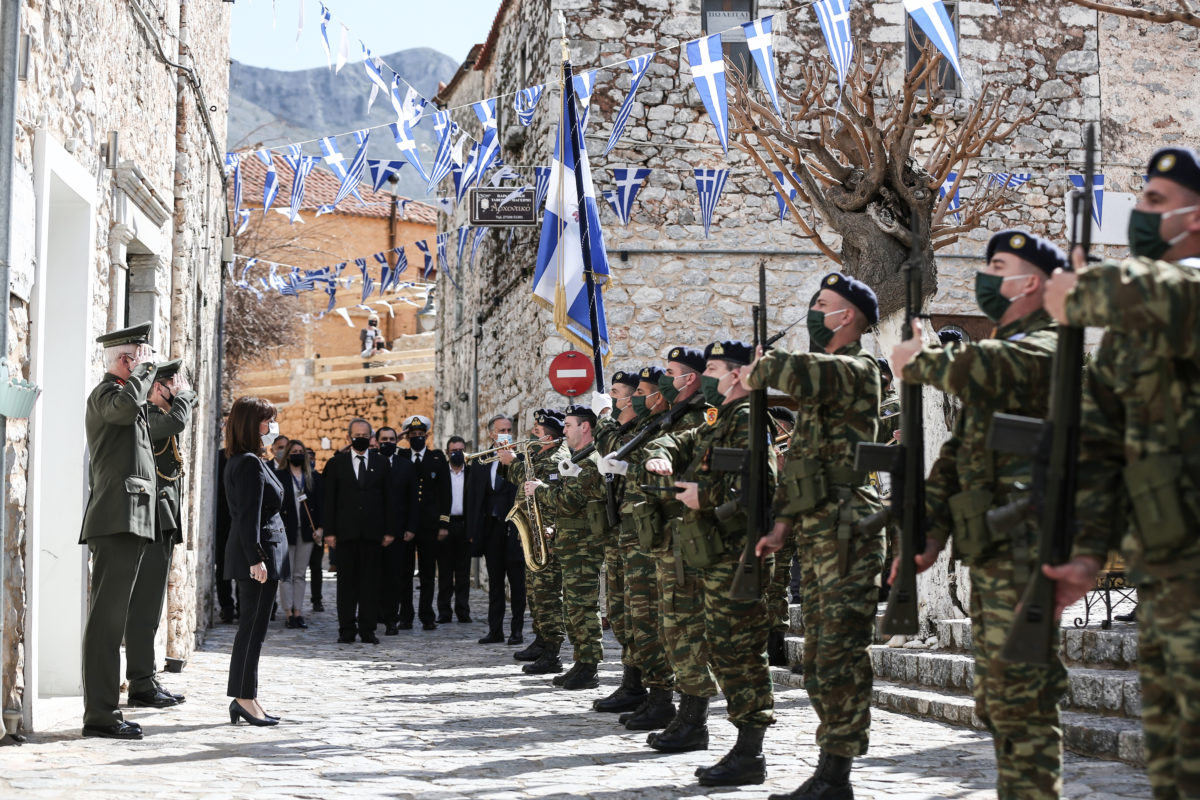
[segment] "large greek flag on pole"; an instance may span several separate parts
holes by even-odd
[[[942,0],[903,0],[905,8],[914,21],[936,47],[948,60],[960,79],[966,84],[961,71],[958,50],[953,24]]]
[[[728,120],[725,65],[720,33],[688,42],[686,46],[690,68],[694,83],[715,127],[718,138],[725,152],[728,150]]]
[[[600,342],[595,343],[603,356],[609,353],[607,328],[601,290],[609,276],[609,269],[593,184],[581,128],[568,132],[567,102],[571,93],[563,92],[560,121],[549,181],[549,189],[543,220],[533,288],[534,300],[553,311],[555,327],[572,342],[589,352],[593,346],[583,258],[583,247],[589,247],[595,290],[595,302]],[[580,214],[585,214],[590,241],[581,241]],[[576,186],[576,169],[582,172],[583,198],[579,197]],[[572,153],[577,149],[580,156],[577,164]],[[571,134],[575,137],[574,145],[568,138]]]

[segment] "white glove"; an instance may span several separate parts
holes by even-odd
[[[600,473],[606,475],[610,474],[624,476],[627,472],[629,466],[628,462],[615,459],[613,454],[609,454],[598,459],[598,468]]]
[[[579,465],[572,463],[569,458],[563,458],[558,464],[558,470],[561,477],[575,477],[581,474],[582,469]]]
[[[613,402],[611,396],[601,392],[593,392],[591,399],[591,410],[599,417],[603,411],[612,410]]]

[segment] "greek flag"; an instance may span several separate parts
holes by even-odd
[[[776,170],[773,174],[780,185],[788,189],[788,199],[794,201],[797,195],[797,191],[785,177],[783,172]],[[779,211],[779,221],[783,220],[789,212],[787,203],[777,187],[775,189],[775,197]],[[792,177],[796,177],[796,173],[792,173]]]
[[[251,209],[239,209],[235,211],[239,221],[239,225],[235,235],[241,235],[246,229],[250,221],[251,213]]]
[[[517,114],[519,123],[523,126],[530,126],[535,110],[544,90],[544,84],[519,91],[515,96],[513,108]]]
[[[1094,175],[1092,191],[1093,193],[1093,218],[1097,227],[1101,227],[1102,223],[1104,184],[1104,175]],[[1069,177],[1073,185],[1077,191],[1083,191],[1085,184],[1085,176],[1072,173]]]
[[[466,163],[462,168],[456,165],[452,168],[452,173],[455,190],[455,196],[456,202],[461,203],[467,189],[469,188],[472,178],[476,156],[478,151],[479,143],[474,142],[469,153]]]
[[[247,277],[250,270],[255,266],[259,259],[254,257],[247,259],[244,267],[241,272],[240,279],[238,282],[239,285],[247,285]]]
[[[947,194],[954,190],[947,206],[947,211],[953,215],[956,221],[961,222],[961,215],[959,212],[961,208],[961,204],[958,190],[955,187],[958,177],[958,173],[951,171],[939,189],[939,200],[946,198]]]
[[[314,167],[319,159],[314,156],[299,156],[297,168],[295,172],[290,199],[290,204],[287,213],[290,222],[295,223],[299,217],[299,211],[304,198],[305,185],[307,177]]]
[[[443,212],[448,215],[453,213],[455,205],[455,199],[452,197],[437,197],[433,204]]]
[[[475,228],[475,233],[472,245],[469,264],[471,269],[473,270],[477,251],[483,238],[487,231],[487,227],[482,226]]]
[[[375,284],[374,279],[369,275],[366,258],[355,258],[354,262],[360,269],[362,277],[363,289],[360,302],[364,303],[374,290]]]
[[[442,232],[437,234],[437,260],[439,265],[444,269],[448,262],[447,251],[447,245],[451,234],[448,232]],[[425,271],[428,272],[431,268],[428,262],[428,252],[426,249],[426,264]]]
[[[942,0],[903,0],[905,8],[913,20],[935,46],[946,58],[965,85],[960,66],[958,51],[953,25]]]
[[[545,166],[534,167],[535,175],[535,211],[543,207],[549,187],[549,182],[552,168]]]
[[[360,44],[363,54],[363,64],[368,78],[373,84],[373,88],[368,104],[368,113],[378,91],[389,92],[389,87],[382,75],[380,63],[373,55],[371,51],[360,40]]]
[[[1018,189],[1032,178],[1032,173],[1009,173],[998,172],[994,173],[990,173],[990,183],[998,184],[1007,189]]]
[[[573,84],[580,116],[579,122],[581,137],[586,130],[591,101],[597,70],[593,70],[573,76]]]
[[[325,137],[320,139],[318,143],[326,163],[344,187],[348,171],[344,158],[334,137]]]
[[[432,270],[432,257],[429,250],[429,246],[427,240],[422,240],[414,243],[417,248],[421,253],[424,259],[424,263],[422,271],[423,275],[428,275]],[[405,255],[403,269],[406,270],[408,266],[407,258]]]
[[[366,164],[371,178],[373,190],[377,192],[381,191],[385,183],[404,166],[405,162],[397,160],[385,160],[367,159]]]
[[[813,7],[818,19],[829,52],[830,60],[835,69],[839,87],[839,103],[852,59],[854,47],[850,26],[850,0],[817,0]]]
[[[226,159],[233,158],[234,209],[236,210],[240,209],[242,204],[242,196],[243,188],[241,174],[241,162],[240,157],[235,154],[228,154]]]
[[[623,168],[611,170],[616,185],[616,189],[605,192],[605,197],[610,203],[622,225],[627,225],[630,218],[632,206],[637,195],[651,171],[649,168]]]
[[[417,126],[422,118],[426,106],[428,101],[413,87],[410,85],[407,90],[403,105],[402,117],[408,120],[413,127]]]
[[[777,76],[773,51],[773,29],[772,16],[766,16],[742,25],[746,38],[747,45],[760,75],[765,89],[780,118],[783,117],[778,95]],[[847,4],[850,0],[841,0]]]
[[[452,165],[453,142],[452,138],[458,130],[458,125],[450,119],[450,111],[440,111],[433,114],[435,132],[440,137],[433,166],[430,172],[427,188],[427,192],[432,190],[448,173]]]
[[[474,184],[479,185],[485,172],[498,158],[500,145],[498,139],[497,121],[495,115],[496,101],[492,99],[474,103],[473,107],[477,116],[483,125],[484,133],[483,140],[479,148],[479,152],[474,174]]]
[[[295,286],[294,280],[294,276],[290,276],[286,281],[281,279],[279,287],[279,293],[284,296],[298,297],[298,293]]]
[[[609,351],[607,324],[604,310],[602,289],[610,273],[583,133],[582,124],[576,129],[570,129],[567,103],[572,92],[563,92],[562,107],[534,277],[534,300],[553,310],[555,327],[571,341],[584,348],[593,348],[606,356]],[[595,290],[593,298],[589,298],[584,270],[583,247],[588,248]],[[593,342],[588,304],[594,299],[599,340]],[[581,219],[586,219],[589,240],[583,241]],[[583,189],[582,198],[577,191],[577,169]]]
[[[331,19],[331,14],[324,3],[320,3],[320,28],[323,48],[326,56],[328,65],[331,70],[333,66],[332,58],[327,30],[327,26]]]
[[[416,144],[412,136],[411,128],[409,120],[404,120],[397,123],[392,123],[388,126],[392,131],[396,146],[418,172],[423,180],[428,184],[430,179],[420,161]]]
[[[695,169],[695,176],[701,211],[706,239],[708,237],[714,211],[720,199],[729,174],[729,170],[713,169]]]
[[[396,277],[388,260],[386,251],[373,254],[373,257],[380,266],[380,272],[381,276],[379,284],[379,292],[381,296],[387,291],[390,284],[394,281]]]
[[[407,270],[409,265],[406,253],[404,247],[402,246],[392,249],[396,257],[396,264],[393,276],[392,284],[393,286],[399,281],[399,275]]]
[[[463,225],[458,229],[457,240],[457,266],[460,270],[463,265],[463,254],[467,236],[471,227]]]
[[[341,178],[342,182],[333,204],[335,206],[348,196],[352,194],[359,199],[360,204],[365,205],[358,190],[358,185],[362,179],[366,164],[366,158],[369,140],[369,131],[359,131],[355,134],[360,144],[359,150]],[[340,152],[337,157],[341,159]]]
[[[610,138],[605,150],[605,155],[614,148],[620,138],[633,106],[635,95],[653,57],[653,52],[633,58],[626,62],[632,73],[630,89],[624,101],[615,118]]]
[[[266,175],[264,180],[263,205],[263,211],[264,217],[270,209],[277,197],[279,190],[279,182],[271,150],[260,150],[257,155],[267,167]]]
[[[295,172],[299,169],[299,164],[302,153],[300,144],[290,144],[286,146],[286,151],[281,156],[286,164]]]
[[[686,46],[693,81],[710,116],[724,151],[728,152],[728,127],[725,67],[720,33],[688,42]]]
[[[425,258],[425,265],[423,273],[427,280],[432,271],[432,257],[429,250],[429,245],[427,239],[417,243],[418,248],[421,250]],[[439,233],[437,237],[438,259],[439,265],[445,265],[446,254],[445,250],[448,233]],[[458,283],[453,274],[452,270],[443,267],[443,272],[456,289],[460,288]]]

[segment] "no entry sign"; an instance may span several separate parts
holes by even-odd
[[[572,350],[561,353],[552,360],[549,371],[550,382],[555,391],[569,397],[575,397],[589,390],[594,384],[594,369],[590,359],[581,352]]]

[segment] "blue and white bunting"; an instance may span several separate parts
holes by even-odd
[[[515,94],[513,107],[518,117],[519,123],[523,126],[529,126],[532,122],[534,113],[543,93],[544,85],[539,85],[521,90]]]
[[[281,155],[285,163],[295,172],[299,167],[300,159],[302,154],[302,150],[300,144],[289,144]]]
[[[1018,189],[1026,183],[1032,178],[1032,173],[1018,173],[996,172],[990,174],[989,178],[991,183],[997,184],[1007,189]]]
[[[381,191],[385,183],[403,167],[406,162],[397,160],[384,160],[368,159],[366,163],[368,172],[371,177],[373,190],[377,192]]]
[[[653,52],[635,57],[626,62],[632,73],[630,89],[615,118],[609,140],[605,150],[605,155],[614,148],[619,140],[633,107],[635,95],[653,57]]]
[[[794,201],[797,195],[797,191],[785,177],[783,172],[774,170],[773,174],[779,184],[788,190],[788,199]],[[783,220],[789,212],[789,208],[785,200],[784,196],[780,193],[779,188],[773,186],[779,211],[779,221]],[[795,173],[791,173],[795,177]]]
[[[401,93],[402,83],[400,76],[394,73],[393,78],[388,94],[389,99],[393,107],[398,122],[407,118],[405,110],[404,99]]]
[[[407,120],[388,125],[392,132],[396,146],[417,171],[423,181],[429,184],[429,177],[420,161],[417,146],[412,134],[410,124]]]
[[[548,191],[551,172],[553,168],[546,166],[539,166],[534,168],[535,174],[535,212],[543,207]]]
[[[715,34],[688,42],[686,46],[693,81],[710,116],[723,149],[728,152],[728,123],[725,64],[720,34]]]
[[[438,251],[438,263],[441,269],[456,289],[460,288],[452,270],[445,267],[446,263],[446,241],[449,237],[449,233],[439,233],[436,240]],[[433,269],[428,239],[417,243],[425,259],[425,264],[423,272],[427,280]]]
[[[942,0],[903,0],[905,8],[910,16],[927,37],[946,58],[965,85],[965,80],[962,74],[957,45],[953,24]]]
[[[440,268],[449,273],[450,271],[447,267],[448,262],[447,251],[447,246],[451,233],[449,232],[442,232],[437,234],[437,262]],[[427,271],[431,268],[427,259],[425,270]],[[426,250],[426,255],[428,258],[428,253]]]
[[[632,206],[637,195],[651,171],[649,168],[620,168],[610,170],[617,188],[606,192],[605,197],[613,208],[618,218],[623,226],[628,225],[631,215]]]
[[[241,162],[239,158],[234,165],[233,172],[234,196],[234,206],[235,210],[240,210],[243,202],[243,186],[241,172]]]
[[[590,109],[591,98],[594,88],[597,70],[592,70],[574,75],[573,82],[579,114],[579,127],[582,132],[586,133],[587,125]]]
[[[433,114],[434,129],[438,136],[438,145],[433,165],[427,183],[427,192],[431,191],[448,173],[453,163],[452,153],[453,147],[453,137],[458,130],[458,125],[450,119],[450,111],[438,111]]]
[[[1092,189],[1093,195],[1093,218],[1097,228],[1102,226],[1104,188],[1104,175],[1093,175],[1093,185]],[[1085,176],[1072,173],[1069,177],[1073,185],[1077,191],[1083,191],[1085,184]]]
[[[369,274],[366,257],[354,258],[354,262],[359,268],[362,276],[363,292],[360,302],[365,303],[372,292],[374,288],[374,280]]]
[[[274,163],[272,150],[258,150],[258,156],[265,164],[266,170],[262,203],[264,216],[267,214],[277,197],[279,190],[279,184],[278,175]]]
[[[496,105],[496,99],[492,99],[473,103],[473,108],[483,127],[483,139],[480,144],[479,151],[474,173],[474,185],[479,185],[485,172],[498,159],[500,144],[498,138],[497,120],[495,115]]]
[[[379,292],[380,297],[388,291],[389,287],[395,280],[395,276],[391,265],[388,260],[386,251],[373,254],[373,257],[380,266],[380,273]]]
[[[463,254],[467,236],[471,227],[463,225],[457,230],[457,268],[461,271],[463,264]]]
[[[440,209],[445,214],[450,215],[453,213],[455,206],[455,199],[452,197],[439,197],[434,200],[433,205]]]
[[[471,270],[473,270],[475,262],[475,257],[483,237],[486,233],[488,228],[484,226],[480,226],[475,229],[475,233],[472,244],[469,265]]]
[[[326,56],[329,68],[332,69],[333,64],[328,35],[327,27],[331,19],[331,14],[324,3],[320,3],[320,30],[323,49]]]
[[[461,203],[466,191],[471,187],[477,165],[480,148],[480,142],[473,142],[464,165],[461,170],[455,168],[452,172],[454,179],[456,202]]]
[[[422,118],[428,101],[413,87],[409,86],[407,90],[402,108],[402,117],[408,120],[411,126],[416,127]]]
[[[777,74],[773,50],[773,29],[772,16],[766,16],[742,25],[746,38],[746,42],[765,89],[778,115],[782,120],[783,114],[779,100],[777,84]]]
[[[395,255],[396,263],[393,275],[393,287],[399,281],[399,275],[407,271],[409,265],[407,255],[403,246],[392,248]],[[418,242],[418,247],[421,245]]]
[[[241,235],[247,228],[249,224],[251,216],[251,209],[236,209],[236,215],[238,219],[238,226],[235,235]]]
[[[947,212],[952,214],[956,221],[961,222],[961,215],[959,212],[961,208],[961,203],[958,190],[955,185],[958,180],[958,173],[954,172],[950,172],[940,188],[939,186],[939,200],[945,199],[948,193],[954,191],[947,205]]]
[[[373,86],[368,103],[368,113],[373,104],[375,97],[379,91],[389,94],[389,87],[382,74],[381,62],[375,58],[369,48],[360,41],[363,54],[363,65],[367,75]]]
[[[358,131],[363,135],[355,137],[360,140],[359,149],[348,167],[344,168],[346,172],[341,177],[341,185],[333,203],[334,206],[338,205],[341,201],[351,194],[358,198],[360,204],[365,205],[358,188],[363,176],[366,165],[366,158],[369,141],[369,131]]]
[[[850,26],[850,0],[817,0],[813,6],[824,37],[831,61],[838,79],[839,91],[839,104],[853,56],[854,46]]]
[[[285,212],[280,208],[281,213],[286,213],[290,222],[295,223],[299,218],[299,211],[303,201],[307,177],[319,159],[312,156],[299,156],[291,191],[289,209]]]
[[[705,238],[708,238],[714,211],[720,200],[730,170],[714,169],[695,169],[695,177],[705,234]]]

